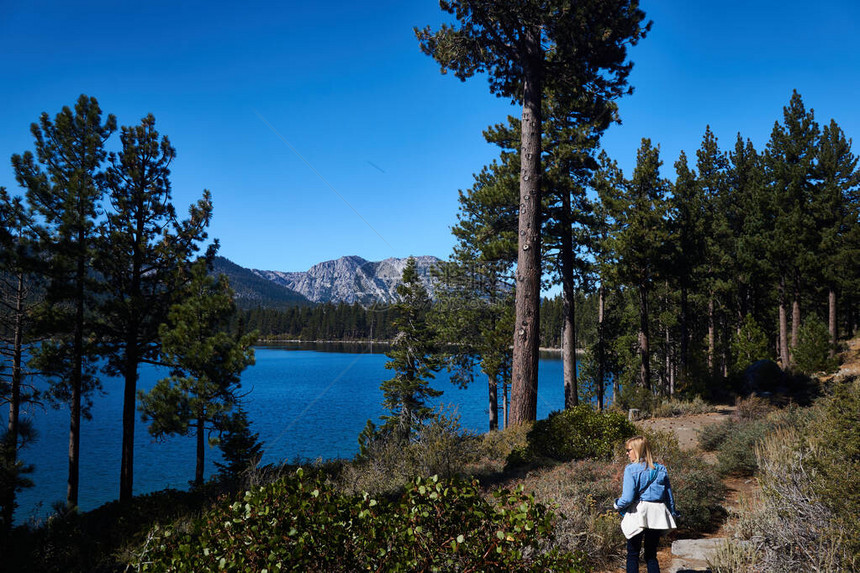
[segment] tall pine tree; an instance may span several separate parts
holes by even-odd
[[[108,358],[105,369],[108,374],[121,376],[124,381],[122,447],[119,497],[121,501],[131,499],[133,492],[133,457],[138,369],[140,362],[156,362],[159,346],[158,327],[167,320],[169,307],[177,301],[181,288],[181,267],[188,264],[204,239],[213,208],[208,190],[196,205],[192,205],[188,220],[178,220],[171,200],[169,167],[176,153],[166,136],[160,136],[155,127],[155,118],[148,114],[138,126],[121,127],[122,151],[111,155],[104,183],[110,208],[100,229],[99,248],[93,265],[104,280],[105,294],[100,298],[99,317],[103,345],[101,352]]]
[[[439,7],[456,18],[457,26],[444,25],[435,33],[428,27],[415,31],[423,51],[463,80],[479,72],[487,72],[491,92],[521,103],[523,107],[520,150],[522,155],[519,186],[518,249],[511,419],[516,424],[536,419],[541,257],[542,102],[547,88],[562,94],[586,93],[595,101],[611,100],[625,93],[631,65],[627,60],[626,46],[643,38],[650,24],[642,26],[644,15],[635,0],[590,0],[572,4],[561,0],[548,2],[503,0],[442,0]]]
[[[43,113],[38,124],[33,124],[30,129],[35,139],[36,156],[29,152],[11,157],[17,180],[26,190],[27,201],[44,221],[44,236],[50,261],[50,283],[47,294],[55,320],[50,344],[43,344],[38,354],[42,370],[55,378],[54,394],[70,406],[70,418],[67,506],[74,508],[78,505],[81,419],[87,412],[85,398],[98,382],[92,377],[95,361],[95,349],[92,344],[93,317],[91,312],[98,287],[91,269],[97,230],[96,220],[101,198],[102,164],[106,156],[104,144],[116,128],[116,120],[111,114],[102,123],[102,113],[96,99],[81,95],[73,110],[65,106],[52,122],[47,113]]]

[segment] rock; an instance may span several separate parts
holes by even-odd
[[[669,566],[668,573],[706,572],[711,571],[708,566],[708,560],[713,554],[716,549],[725,539],[720,538],[715,538],[711,539],[683,539],[677,540],[672,543],[672,554],[676,557]]]
[[[775,393],[784,393],[787,391],[786,382],[786,375],[776,363],[770,360],[759,360],[746,368],[744,372],[744,385],[743,390],[745,394],[769,395]]]

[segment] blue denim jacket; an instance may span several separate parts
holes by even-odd
[[[642,500],[652,502],[661,502],[665,504],[672,515],[677,515],[674,498],[669,480],[667,469],[662,464],[654,463],[656,478],[645,488],[651,477],[651,471],[645,462],[627,464],[624,472],[622,496],[615,501],[615,508],[620,510],[623,514],[633,502],[639,492],[637,501]]]

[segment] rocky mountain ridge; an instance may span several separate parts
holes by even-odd
[[[254,274],[298,293],[314,303],[331,302],[359,303],[365,305],[391,302],[395,300],[396,288],[400,280],[408,258],[390,258],[380,261],[369,261],[359,256],[352,255],[316,264],[304,272],[249,269]],[[432,256],[415,256],[417,270],[432,297],[434,286],[430,270],[441,260]]]

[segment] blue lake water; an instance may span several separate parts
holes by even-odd
[[[387,359],[378,345],[375,352],[339,345],[336,353],[329,347],[295,345],[280,347],[257,347],[255,365],[243,372],[242,387],[252,428],[264,444],[263,464],[312,459],[350,458],[358,452],[357,438],[369,418],[377,422],[382,412],[380,383],[393,375],[384,367]],[[82,423],[79,504],[85,512],[118,497],[120,468],[122,384],[119,379],[104,379],[105,394],[95,397],[91,420]],[[31,478],[36,486],[23,491],[18,496],[17,524],[45,517],[53,503],[65,500],[68,465],[68,408],[30,410],[39,437],[21,453],[24,462],[36,466]],[[195,471],[195,438],[175,437],[157,443],[149,434],[145,424],[138,418],[135,436],[134,494],[146,493],[169,487],[186,489]],[[474,384],[463,390],[450,383],[446,371],[439,372],[431,386],[444,392],[436,403],[456,406],[463,427],[474,432],[485,432],[488,427],[487,384],[484,375],[478,375]],[[563,407],[562,362],[558,359],[541,358],[539,373],[538,418]],[[167,374],[163,369],[142,365],[139,388],[146,390]],[[206,478],[217,471],[213,461],[220,460],[218,448],[208,448]]]

